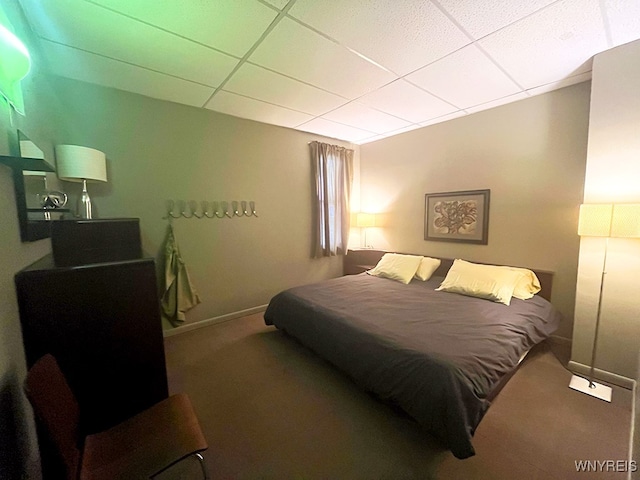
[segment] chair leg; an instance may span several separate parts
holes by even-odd
[[[204,480],[209,480],[208,470],[207,469],[206,464],[203,457],[200,452],[195,452],[183,458],[183,460],[190,456],[195,456],[198,460],[200,465]],[[152,479],[156,478],[156,477],[166,471],[173,466],[181,462],[182,461],[177,461],[167,467],[166,468],[150,477]]]
[[[194,455],[198,458],[202,471],[204,480],[208,480],[209,479],[208,472],[203,456],[199,453],[195,453]]]

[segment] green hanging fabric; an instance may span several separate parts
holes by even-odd
[[[181,256],[177,241],[176,241],[172,225],[170,223],[165,246],[164,291],[161,302],[162,312],[167,319],[175,326],[182,324],[185,320],[185,312],[194,307],[200,303],[200,299],[190,279],[187,268]]]

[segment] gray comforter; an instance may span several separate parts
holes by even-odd
[[[560,316],[548,301],[538,297],[524,301],[513,298],[510,306],[451,293],[434,291],[442,279],[434,278],[426,282],[413,280],[408,286],[392,280],[360,274],[289,289],[275,296],[271,301],[264,315],[265,323],[285,331],[348,374],[363,388],[400,407],[419,422],[459,459],[475,455],[471,439],[490,402],[488,398],[504,377],[516,368],[522,355],[534,345],[548,337],[558,327]]]

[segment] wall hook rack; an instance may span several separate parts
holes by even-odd
[[[165,219],[182,218],[195,218],[199,219],[206,218],[215,218],[254,217],[258,217],[255,207],[255,201],[214,201],[202,200],[198,206],[198,201],[192,200],[187,201],[170,199],[166,201],[166,214]]]

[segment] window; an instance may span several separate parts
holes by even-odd
[[[310,142],[311,158],[315,182],[313,249],[314,257],[331,256],[346,253],[350,224],[349,202],[353,178],[353,150],[333,145],[317,142]]]

